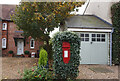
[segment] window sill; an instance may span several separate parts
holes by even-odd
[[[29,48],[32,49],[36,49],[34,48]]]

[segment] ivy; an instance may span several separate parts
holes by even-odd
[[[114,29],[113,38],[113,63],[116,64],[120,64],[120,59],[119,61],[120,57],[120,2],[117,3],[113,4],[115,5],[112,5],[111,9],[112,17],[112,21]]]
[[[63,32],[59,32],[55,34],[52,40],[53,45],[52,49],[53,48],[54,53],[53,56],[54,62],[53,66],[54,64],[54,68],[55,74],[57,79],[65,79],[69,78],[72,79],[76,78],[79,72],[78,69],[78,67],[80,63],[80,39],[76,34],[72,32],[65,31]],[[70,56],[71,54],[70,59],[70,60],[68,64],[66,64],[63,62],[62,51],[62,42],[69,42],[70,44]]]

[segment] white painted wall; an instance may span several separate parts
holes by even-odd
[[[90,0],[90,2],[86,11],[85,14],[94,14],[103,19],[110,23],[112,23],[111,20],[111,6],[115,3],[120,1],[118,0],[114,0],[116,1],[111,0],[104,2],[95,2],[94,0]]]

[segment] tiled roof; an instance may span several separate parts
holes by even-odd
[[[93,15],[75,15],[77,16],[73,16],[67,19],[66,22],[66,26],[69,27],[82,27],[86,28],[84,27],[88,28],[86,27],[99,28],[97,27],[101,28],[99,27],[103,28],[101,27],[106,28],[111,28],[112,27],[109,23],[98,17]]]
[[[0,4],[0,11],[3,13],[0,13],[0,18],[2,18],[4,20],[11,20],[10,14],[11,16],[15,11],[16,5],[10,5],[4,4]]]

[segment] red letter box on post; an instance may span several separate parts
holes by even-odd
[[[70,59],[70,43],[66,42],[63,42],[62,44],[63,56],[63,62],[66,64],[68,64]]]

